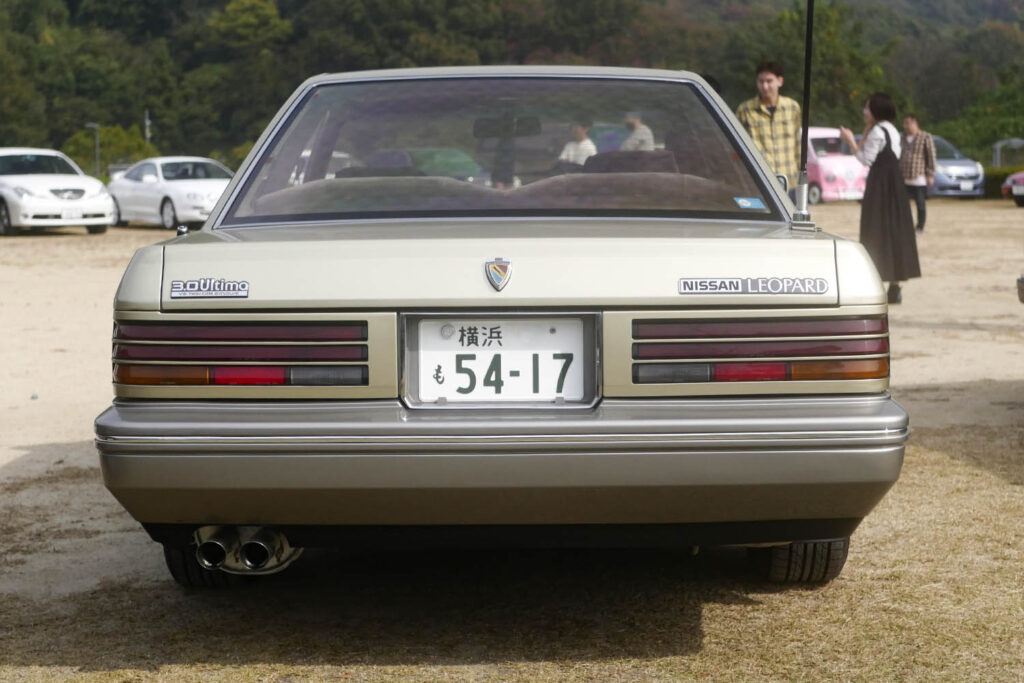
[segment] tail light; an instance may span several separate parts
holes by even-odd
[[[364,386],[368,385],[368,330],[366,322],[320,323],[206,323],[120,322],[114,326],[113,364],[114,383],[130,385]]]
[[[861,318],[776,319],[733,321],[707,320],[633,320],[632,377],[634,384],[831,380],[887,378],[889,373],[889,351],[887,321],[885,315]]]

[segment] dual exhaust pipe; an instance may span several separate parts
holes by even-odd
[[[213,527],[202,527],[195,532],[194,538],[196,547],[195,556],[199,565],[206,570],[222,570],[230,573],[247,574],[272,573],[281,570],[297,557],[301,549],[292,548],[282,533],[265,527],[247,527],[217,526]]]

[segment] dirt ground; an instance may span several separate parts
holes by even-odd
[[[169,579],[159,550],[104,490],[92,441],[92,419],[110,402],[110,307],[117,281],[135,248],[170,236],[156,229],[126,228],[91,237],[82,229],[0,239],[0,537],[0,680],[313,680],[442,679],[713,680],[786,679],[1021,680],[1024,676],[1024,341],[1024,305],[1017,301],[1014,282],[1024,269],[1024,211],[1007,201],[930,201],[928,230],[919,239],[924,277],[904,285],[904,304],[891,308],[892,392],[911,415],[913,432],[901,481],[855,534],[847,570],[832,584],[815,590],[779,590],[752,581],[738,553],[582,552],[425,553],[351,557],[336,553],[307,554],[285,574],[230,592],[185,592]],[[859,204],[838,203],[815,207],[812,217],[829,231],[856,238]]]

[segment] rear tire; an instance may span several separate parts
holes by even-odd
[[[87,226],[88,234],[104,234],[107,230],[108,226],[104,225],[98,226]]]
[[[115,198],[113,201],[113,208],[112,225],[116,227],[124,227],[128,223],[123,220],[119,205]]]
[[[7,236],[12,236],[18,233],[17,228],[13,225],[9,210],[6,204],[3,200],[0,200],[0,235]]]
[[[843,569],[848,555],[850,537],[819,541],[796,542],[781,546],[753,549],[752,556],[763,574],[770,582],[790,584],[823,584],[835,579]]]
[[[195,556],[195,547],[191,545],[183,548],[164,544],[163,548],[166,565],[171,575],[178,584],[188,588],[209,588],[222,589],[237,585],[243,581],[243,577],[218,570],[207,570],[200,566]]]
[[[166,229],[172,230],[177,229],[178,221],[175,209],[173,203],[169,198],[165,198],[161,204],[160,214],[162,227]]]
[[[1018,196],[1014,196],[1014,201],[1017,207],[1024,207],[1024,197]]]

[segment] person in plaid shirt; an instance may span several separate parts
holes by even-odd
[[[902,154],[900,158],[900,166],[907,192],[917,209],[916,231],[920,233],[924,231],[926,216],[926,199],[928,187],[934,184],[936,168],[936,153],[933,138],[930,134],[920,129],[919,123],[915,114],[907,113],[903,121],[904,136],[902,142]]]
[[[779,91],[784,82],[782,67],[778,62],[766,61],[758,65],[756,81],[758,96],[744,102],[737,108],[736,115],[775,173],[786,176],[789,189],[794,189],[798,180],[800,151],[801,115],[800,105],[793,99],[780,95]]]

